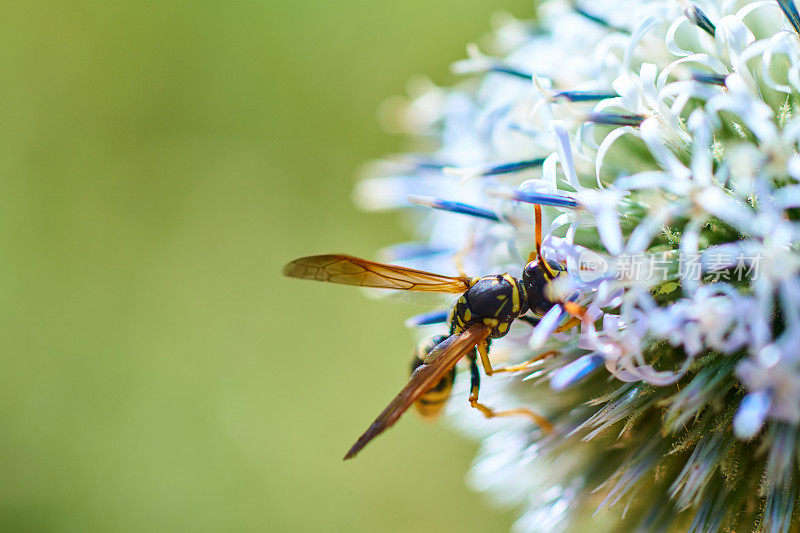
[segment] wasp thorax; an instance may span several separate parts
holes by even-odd
[[[519,279],[506,274],[481,277],[470,287],[468,291],[457,300],[451,312],[453,333],[459,333],[475,324],[483,324],[493,328],[489,336],[495,338],[501,337],[508,333],[510,324],[519,316],[527,311],[527,301],[525,289]]]
[[[566,274],[565,268],[555,261],[548,260],[549,272],[546,272],[542,265],[537,261],[533,261],[527,264],[523,271],[522,282],[525,288],[527,295],[527,303],[532,312],[539,315],[543,315],[553,307],[557,301],[549,298],[548,291],[548,286],[550,282],[559,277]]]

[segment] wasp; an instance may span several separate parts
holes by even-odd
[[[573,302],[551,299],[547,290],[548,284],[566,273],[565,268],[555,261],[545,261],[542,255],[541,206],[535,205],[535,251],[531,253],[519,279],[507,273],[472,277],[461,272],[460,276],[447,276],[399,266],[379,263],[343,254],[316,255],[297,259],[285,265],[283,272],[285,276],[355,286],[424,292],[460,294],[447,316],[450,327],[449,336],[440,335],[423,341],[415,350],[410,380],[345,454],[344,460],[352,458],[372,440],[397,422],[401,415],[413,405],[425,418],[437,415],[450,395],[454,380],[456,363],[466,356],[469,360],[471,381],[469,404],[488,418],[515,415],[527,415],[547,433],[552,427],[545,418],[526,408],[498,411],[479,402],[480,377],[478,361],[488,377],[495,373],[521,370],[548,353],[514,367],[493,368],[489,355],[491,340],[505,336],[514,320],[521,319],[536,324],[536,319],[525,315],[529,311],[541,317],[557,304],[573,317],[555,331],[565,331],[580,322],[582,308]]]

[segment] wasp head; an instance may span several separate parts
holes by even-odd
[[[542,265],[537,259],[528,263],[523,271],[522,280],[528,300],[528,305],[532,312],[539,315],[543,315],[558,302],[548,297],[548,286],[550,282],[558,278],[567,274],[565,268],[555,261],[547,260],[546,265]]]

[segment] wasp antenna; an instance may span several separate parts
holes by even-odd
[[[535,256],[544,272],[546,278],[552,280],[558,275],[549,264],[544,259],[542,252],[542,212],[540,204],[534,204],[535,218]]]

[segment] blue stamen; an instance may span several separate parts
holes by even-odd
[[[724,86],[727,75],[716,74],[712,73],[696,72],[692,72],[691,76],[693,80],[702,83],[713,84],[717,85]]]
[[[708,17],[699,7],[692,5],[685,10],[685,14],[690,21],[713,37],[716,30],[715,26]]]
[[[590,13],[577,6],[573,6],[574,11],[585,18],[598,24],[605,27],[618,32],[627,33],[631,33],[627,30],[619,27],[612,24],[606,20],[596,15]]]
[[[422,156],[418,157],[414,156],[391,156],[387,157],[387,162],[391,164],[400,164],[409,169],[409,171],[431,171],[435,172],[440,171],[444,168],[451,166],[451,164],[439,162],[433,159]]]
[[[495,64],[488,69],[493,72],[510,75],[516,77],[528,80],[532,80],[533,74],[521,71],[509,66],[500,64]]]
[[[496,222],[501,220],[497,214],[490,210],[459,202],[444,200],[436,198],[413,196],[409,196],[408,200],[412,203],[439,210],[490,220]]]
[[[612,91],[562,91],[555,94],[555,97],[560,97],[572,102],[576,102],[597,101],[618,96],[619,95]]]
[[[552,389],[559,391],[569,387],[577,383],[602,366],[604,362],[604,358],[596,354],[588,354],[581,357],[556,371],[552,376],[550,382]]]
[[[408,243],[402,243],[389,247],[383,251],[387,261],[393,262],[444,254],[454,253],[453,249],[441,247],[432,247],[425,243],[410,242]]]
[[[436,311],[428,312],[411,317],[404,322],[407,327],[413,327],[443,323],[447,322],[449,311],[447,310],[438,310]]]
[[[505,174],[536,167],[541,167],[546,159],[542,158],[537,158],[535,159],[518,161],[516,162],[504,163],[489,167],[480,174],[484,176],[489,176]]]
[[[537,138],[542,136],[542,132],[533,129],[516,123],[510,123],[507,127],[511,130],[519,132],[525,135],[533,138]]]
[[[421,170],[440,170],[448,166],[446,164],[429,161],[419,161],[414,163],[414,166]]]
[[[793,0],[777,0],[778,5],[783,11],[789,21],[797,33],[800,33],[800,14]]]
[[[638,127],[643,122],[645,118],[643,115],[635,114],[618,114],[593,112],[588,115],[586,121],[598,124],[621,126],[629,126]]]
[[[575,200],[565,196],[516,190],[510,191],[507,195],[510,199],[526,203],[552,206],[559,207],[565,207],[576,208],[581,205]]]

